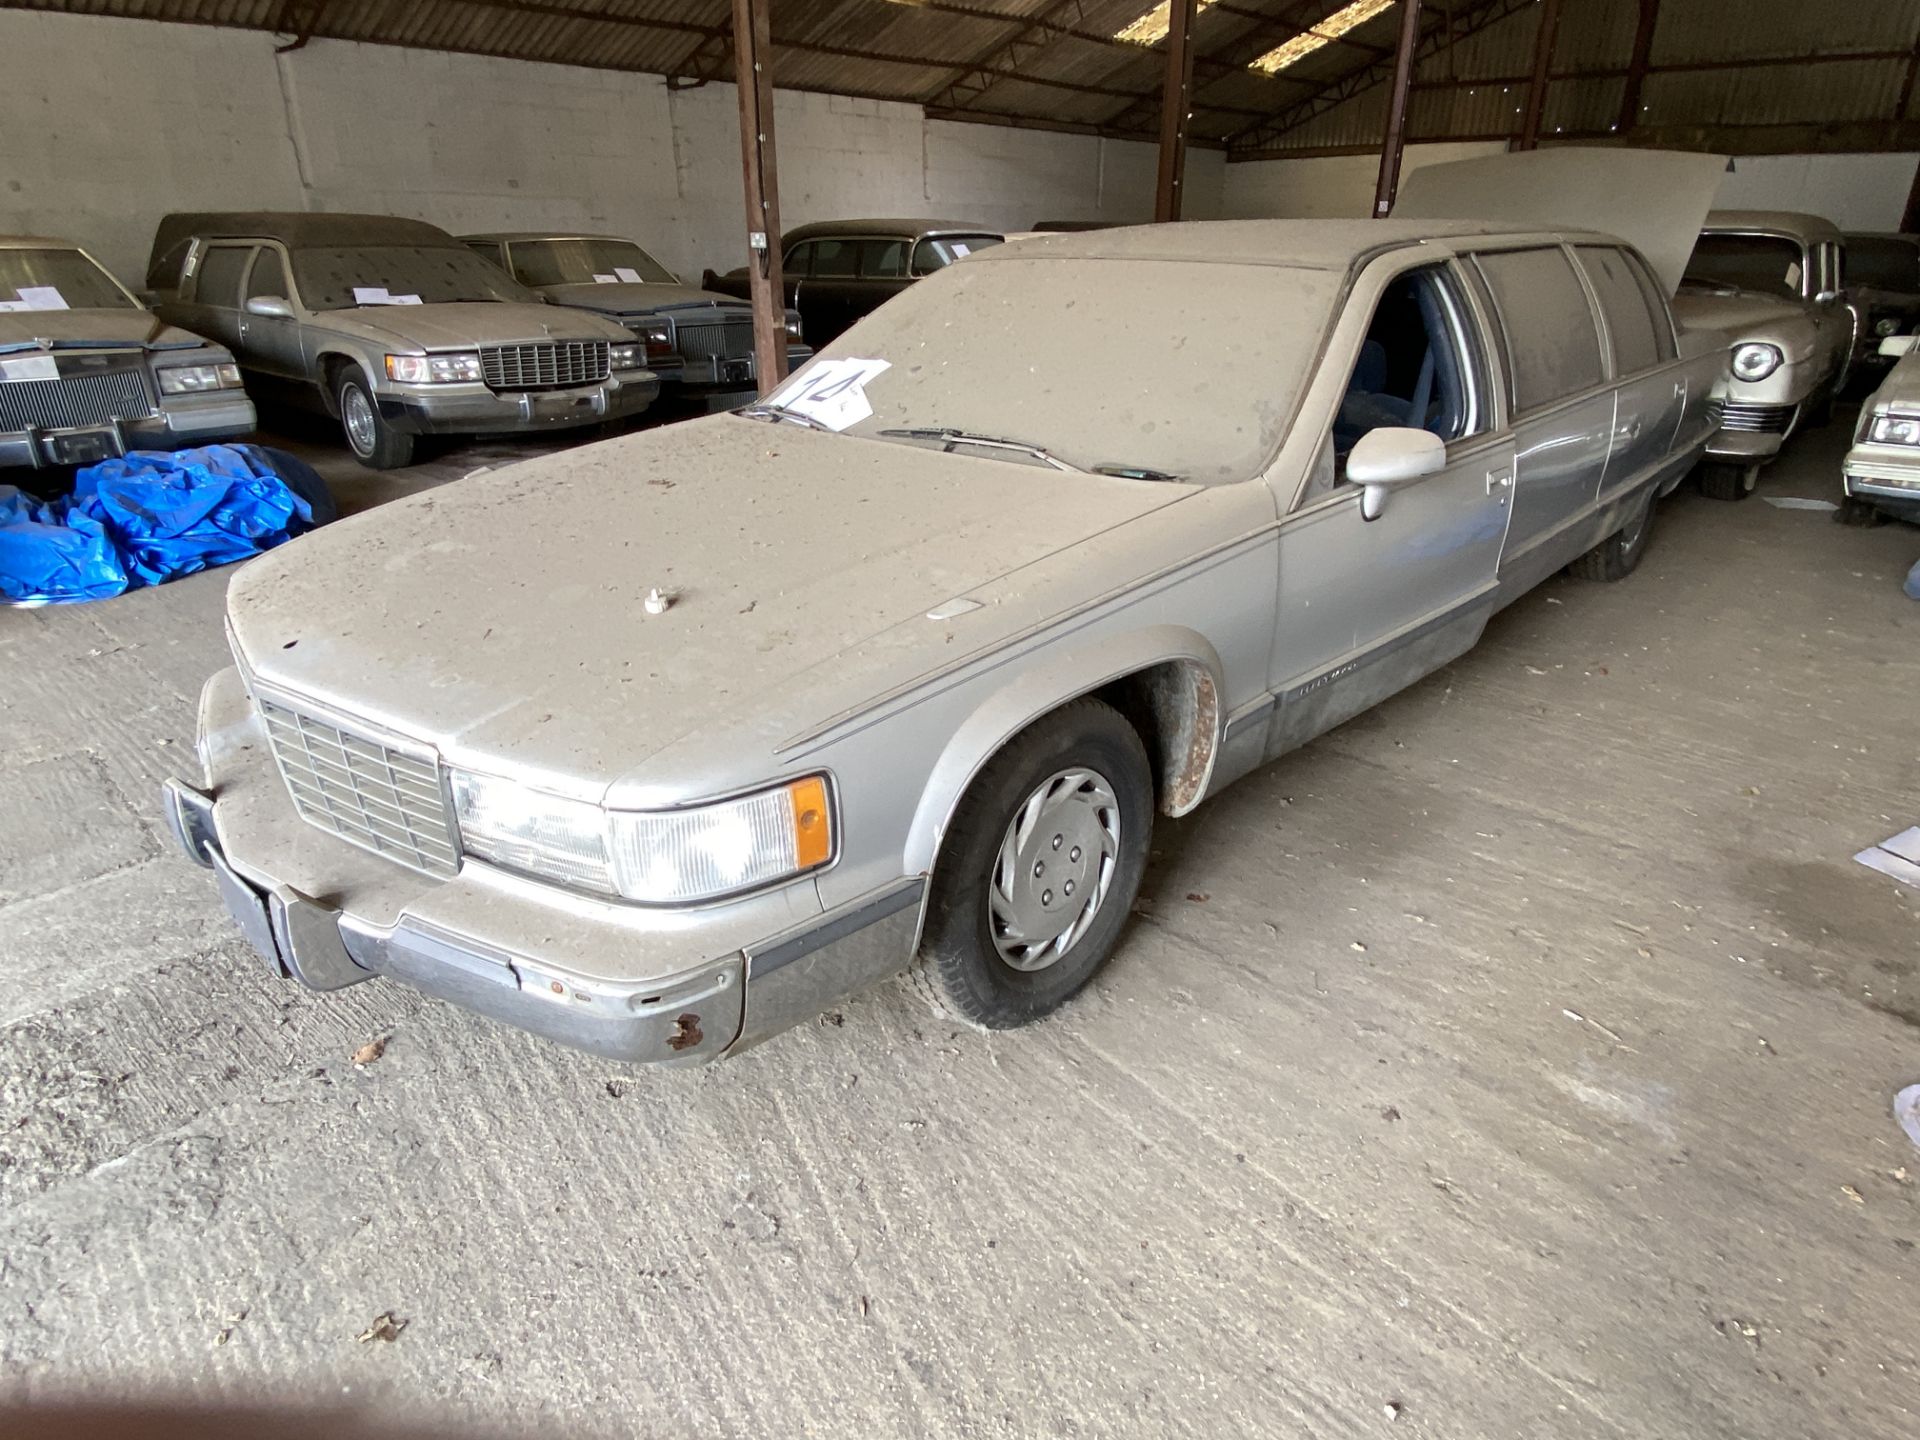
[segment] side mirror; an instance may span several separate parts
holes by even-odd
[[[1818,291],[1814,297],[1815,303],[1822,304],[1831,304],[1841,299],[1841,291],[1834,289]]]
[[[257,296],[246,300],[245,309],[248,314],[262,317],[292,319],[294,313],[290,300],[280,296]]]
[[[1407,427],[1381,427],[1368,432],[1356,444],[1347,459],[1346,480],[1362,487],[1361,510],[1363,520],[1374,520],[1383,512],[1387,495],[1393,490],[1440,472],[1446,465],[1445,442],[1429,431]]]
[[[1883,357],[1900,358],[1909,354],[1916,338],[1912,335],[1895,335],[1882,338],[1878,345],[1878,354]]]

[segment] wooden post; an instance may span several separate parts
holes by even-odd
[[[1540,0],[1539,27],[1537,31],[1533,70],[1526,103],[1523,126],[1517,148],[1523,150],[1537,149],[1559,17],[1560,0]]]
[[[763,396],[783,381],[788,368],[771,67],[770,0],[733,0],[734,69],[740,116],[751,304],[753,308],[757,385]]]
[[[1192,25],[1197,7],[1196,0],[1171,0],[1167,44],[1167,68],[1163,85],[1155,211],[1155,222],[1178,221],[1181,215],[1193,68]]]
[[[1403,153],[1408,99],[1414,55],[1419,40],[1420,0],[1401,0],[1403,11],[1395,62],[1387,124],[1382,147],[1373,213],[1373,218],[1384,219],[1390,214],[1397,189]]]
[[[1644,81],[1649,67],[1654,34],[1657,27],[1660,0],[1640,0],[1639,16],[1619,113],[1614,129],[1622,135],[1638,125]]]

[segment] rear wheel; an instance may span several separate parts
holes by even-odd
[[[1836,523],[1851,527],[1873,527],[1885,522],[1889,518],[1876,507],[1854,496],[1844,496],[1833,516]]]
[[[1045,1016],[1082,988],[1108,959],[1125,925],[1144,872],[1154,812],[1153,778],[1141,737],[1119,713],[1102,702],[1081,699],[1040,720],[1010,743],[981,770],[957,809],[934,874],[922,944],[907,976],[936,1012],[987,1029],[1011,1028]]]
[[[1759,464],[1733,464],[1709,462],[1700,467],[1698,483],[1701,493],[1711,498],[1726,501],[1739,501],[1748,498],[1757,488],[1761,468]]]
[[[1589,580],[1610,582],[1623,579],[1637,567],[1645,553],[1653,526],[1656,495],[1650,486],[1643,499],[1625,524],[1612,535],[1574,561],[1569,568],[1576,575]]]
[[[360,463],[375,470],[401,469],[412,461],[415,436],[397,430],[380,415],[377,403],[364,373],[356,366],[347,365],[337,371],[334,381],[334,401],[349,448]]]

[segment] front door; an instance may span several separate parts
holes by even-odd
[[[308,371],[303,350],[303,325],[299,319],[256,315],[247,311],[243,302],[238,324],[252,370],[284,386],[307,381]],[[243,292],[245,299],[275,298],[295,303],[284,258],[276,246],[264,243],[256,252]]]
[[[1292,748],[1382,700],[1472,647],[1492,609],[1510,509],[1516,452],[1496,404],[1486,346],[1459,273],[1449,265],[1427,265],[1355,287],[1356,305],[1372,293],[1373,315],[1366,332],[1330,349],[1330,360],[1350,376],[1321,450],[1320,476],[1279,531],[1279,619],[1271,674],[1278,704],[1268,742],[1269,756]],[[1343,480],[1345,457],[1367,431],[1386,425],[1428,429],[1447,442],[1445,469],[1389,495],[1378,519],[1362,518],[1359,488]]]

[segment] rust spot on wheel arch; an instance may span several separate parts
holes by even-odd
[[[669,1048],[676,1052],[683,1051],[698,1046],[703,1038],[698,1015],[693,1013],[684,1013],[677,1018],[667,1041]]]

